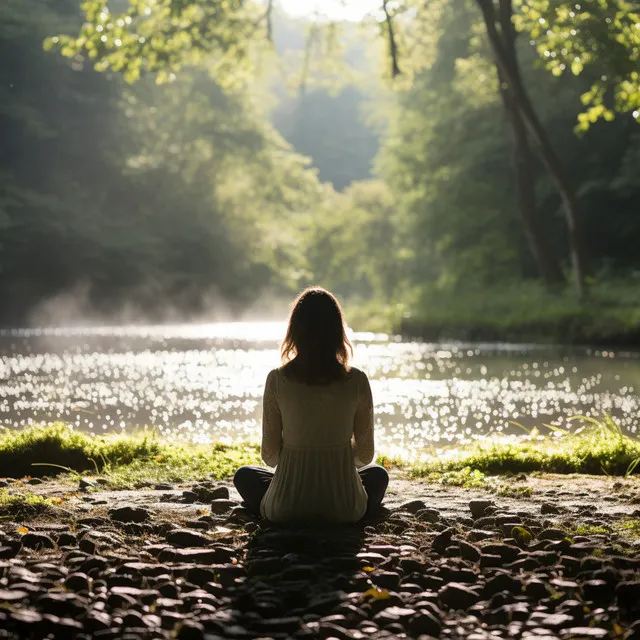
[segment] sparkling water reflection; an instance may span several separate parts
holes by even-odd
[[[10,330],[0,331],[0,423],[18,428],[34,422],[67,421],[80,429],[98,432],[129,430],[148,425],[196,442],[255,440],[259,437],[261,394],[266,373],[278,363],[278,342],[284,332],[284,323],[241,323],[187,325]],[[597,417],[606,412],[614,416],[625,430],[635,434],[640,413],[640,354],[590,350],[558,350],[532,345],[439,345],[404,341],[377,334],[357,333],[353,335],[356,353],[354,364],[369,373],[374,394],[379,448],[390,453],[412,454],[443,443],[460,443],[492,433],[521,433],[514,421],[528,427],[545,423],[565,426],[569,417],[579,413]]]

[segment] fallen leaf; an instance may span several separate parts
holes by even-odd
[[[372,572],[375,570],[374,567],[369,566],[366,566],[362,567],[362,570],[366,572]]]
[[[383,600],[391,598],[389,592],[387,589],[382,589],[375,587],[373,587],[362,593],[361,599],[365,599],[369,596],[375,600]]]
[[[20,526],[16,529],[18,533],[23,535],[28,533],[30,531],[24,526]]]
[[[207,510],[205,509],[198,509],[197,513],[202,516],[207,515]]]

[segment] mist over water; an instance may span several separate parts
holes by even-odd
[[[283,322],[221,322],[217,323],[111,327],[37,328],[0,331],[0,423],[14,428],[62,420],[82,430],[97,433],[133,431],[144,426],[154,426],[162,433],[202,443],[259,439],[262,390],[267,371],[279,365],[278,346],[286,328]],[[379,334],[354,333],[355,364],[370,376],[375,403],[378,450],[390,453],[414,454],[446,444],[461,443],[490,434],[524,434],[512,421],[528,427],[549,423],[566,427],[569,416],[580,414],[596,417],[609,412],[628,433],[635,433],[634,420],[640,412],[640,354],[579,349],[566,350],[530,345],[459,344],[441,345],[405,341]]]

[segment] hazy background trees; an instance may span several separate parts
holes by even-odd
[[[275,55],[266,36],[234,31],[235,59],[219,54],[214,71],[207,62],[212,45],[163,47],[138,36],[130,41],[124,20],[118,48],[91,36],[77,0],[5,0],[0,11],[0,47],[5,61],[0,72],[0,291],[3,323],[23,323],[44,299],[82,287],[89,306],[107,315],[127,304],[154,318],[170,307],[189,315],[204,308],[214,296],[239,311],[258,298],[283,298],[312,281],[331,288],[355,305],[419,307],[431,296],[512,287],[546,278],[523,213],[521,183],[526,178],[537,232],[548,249],[547,261],[562,275],[554,280],[571,280],[570,244],[557,185],[533,146],[527,150],[526,172],[515,173],[513,124],[506,113],[496,61],[477,2],[461,0],[415,3],[414,13],[396,8],[393,16],[400,76],[391,82],[384,23],[321,25],[274,10],[270,20]],[[594,33],[592,16],[582,16],[574,37],[568,13],[543,32],[532,26],[536,18],[553,23],[555,14],[537,14],[535,1],[515,7],[515,24],[524,31],[514,40],[521,81],[577,195],[577,205],[592,278],[631,278],[640,266],[640,130],[634,91],[638,73],[626,63],[637,54],[632,7],[621,1],[607,4],[621,34],[611,55]],[[581,62],[569,73],[564,60],[567,40]],[[597,62],[584,53],[591,37],[603,45]],[[43,51],[43,40],[61,33],[73,37],[49,42],[55,51]],[[238,13],[224,17],[246,27]],[[613,86],[601,80],[610,66]],[[110,24],[96,13],[93,25]],[[215,45],[224,49],[226,30]]]

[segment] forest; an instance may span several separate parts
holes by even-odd
[[[266,310],[312,282],[333,289],[345,303],[356,327],[411,332],[428,337],[551,337],[568,340],[640,342],[640,9],[635,2],[606,0],[583,7],[566,2],[465,0],[386,2],[361,22],[288,16],[276,3],[160,0],[154,3],[63,0],[4,0],[0,12],[0,47],[5,61],[0,71],[0,321],[6,326],[51,321],[45,312],[58,299],[84,317],[161,319]]]

